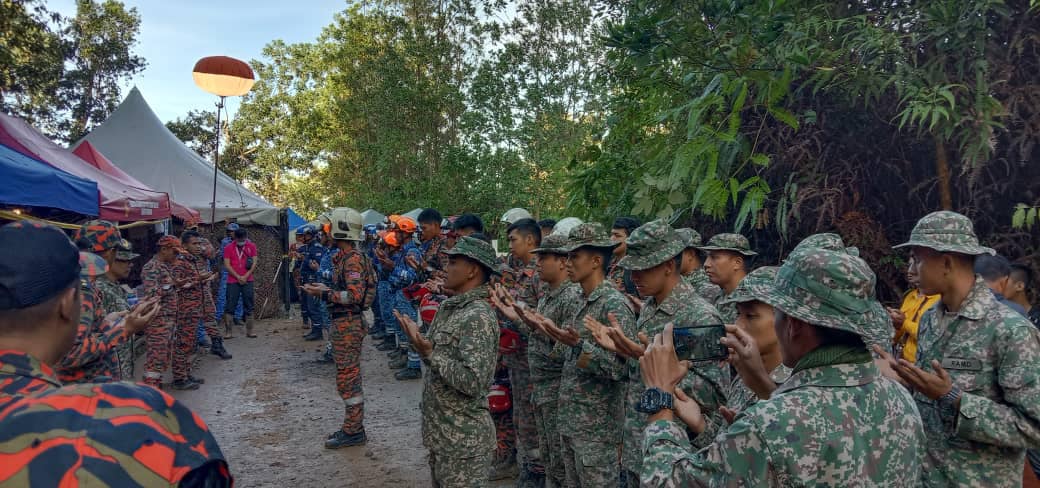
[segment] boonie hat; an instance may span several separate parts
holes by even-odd
[[[675,231],[678,236],[683,240],[686,248],[697,248],[703,245],[701,234],[700,233],[690,228],[680,228]]]
[[[602,224],[595,222],[588,222],[575,226],[568,235],[568,243],[566,247],[566,252],[572,252],[582,247],[609,248],[617,247],[620,243],[611,240],[608,232]]]
[[[940,252],[951,252],[975,256],[984,254],[996,255],[996,251],[989,247],[981,246],[974,231],[972,222],[965,215],[950,211],[940,211],[931,213],[920,219],[913,229],[908,242],[893,247],[895,248],[910,247],[924,247]]]
[[[721,250],[735,252],[747,256],[754,256],[758,254],[751,250],[748,239],[744,236],[740,234],[730,233],[722,233],[714,236],[710,239],[707,244],[698,248],[705,251],[716,251]]]
[[[559,254],[563,255],[567,254],[566,248],[568,241],[567,237],[559,234],[551,234],[541,240],[541,243],[539,247],[531,251],[533,254]]]
[[[635,229],[625,241],[627,246],[626,255],[618,262],[618,266],[622,268],[636,271],[649,269],[673,259],[685,249],[686,241],[679,236],[664,219],[659,219],[647,223]]]
[[[454,247],[443,252],[449,255],[458,255],[466,257],[475,261],[484,267],[491,273],[496,275],[500,275],[499,264],[495,254],[494,248],[486,241],[468,236],[464,236],[458,238]]]
[[[745,303],[753,301],[765,301],[764,297],[772,291],[779,267],[771,266],[763,266],[752,271],[744,277],[733,291],[721,301],[721,304],[732,303]]]

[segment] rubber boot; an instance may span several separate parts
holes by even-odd
[[[403,369],[407,367],[407,358],[405,354],[402,354],[390,360],[388,364],[388,369],[394,370]]]
[[[355,446],[365,444],[367,437],[364,430],[355,434],[349,434],[341,430],[338,430],[327,438],[324,445],[326,449],[337,449],[345,447]]]
[[[392,351],[398,349],[393,338],[388,337],[382,342],[377,346],[376,345],[377,350],[387,352]]]
[[[252,315],[246,317],[245,321],[246,331],[246,338],[254,338],[258,337],[254,333],[254,319]]]
[[[304,336],[303,335],[304,340],[309,341],[319,341],[323,339],[323,331],[321,327],[312,327],[310,333]]]
[[[226,313],[222,318],[222,324],[225,330],[223,338],[226,339],[230,339],[234,338],[233,333],[233,328],[232,315]]]
[[[404,381],[417,380],[422,378],[421,369],[411,368],[406,368],[399,371],[395,374],[395,379],[399,381]],[[405,359],[406,364],[408,359]]]
[[[210,351],[212,354],[217,356],[224,360],[232,359],[232,355],[225,349],[222,337],[216,336],[211,338],[212,345]]]
[[[196,390],[200,388],[200,384],[190,380],[189,378],[185,380],[180,380],[174,381],[171,385],[172,388],[176,390]]]

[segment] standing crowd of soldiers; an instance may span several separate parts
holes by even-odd
[[[366,443],[360,362],[364,337],[371,334],[401,381],[422,380],[422,435],[435,487],[480,487],[508,472],[525,486],[1022,486],[1027,450],[1040,448],[1040,335],[1021,310],[1008,306],[1009,279],[991,271],[993,250],[979,244],[970,219],[950,211],[935,212],[920,219],[906,242],[917,294],[935,298],[920,315],[883,307],[875,295],[876,276],[864,260],[836,234],[816,234],[801,241],[779,266],[751,266],[757,254],[742,234],[718,234],[705,242],[693,229],[673,229],[668,222],[618,219],[610,230],[597,223],[536,221],[522,208],[504,214],[509,253],[499,258],[479,218],[466,213],[446,225],[437,210],[427,209],[416,219],[394,215],[383,226],[366,226],[356,209],[337,208],[297,232],[301,240],[293,253],[308,341],[327,338],[326,359],[335,363],[345,420],[324,442],[327,449]],[[137,481],[160,472],[230,482],[227,465],[201,420],[182,425],[192,414],[160,391],[126,383],[90,383],[100,377],[119,375],[120,350],[141,330],[149,342],[172,347],[174,387],[197,387],[198,380],[178,357],[194,343],[179,325],[194,331],[209,317],[205,244],[191,234],[160,239],[160,252],[145,268],[145,298],[120,316],[103,317],[95,279],[109,271],[116,282],[124,270],[105,261],[133,258],[116,229],[95,221],[75,236],[80,247],[102,254],[78,253],[60,231],[23,222],[0,228],[0,422],[0,447],[17,452],[7,478],[41,476],[32,467],[46,456],[61,469],[116,470]],[[127,428],[113,409],[132,404],[152,416],[153,407],[169,413],[163,421],[129,423],[140,429],[181,428],[191,435],[162,437],[161,445],[176,455],[130,455],[142,467],[71,440],[64,422],[99,422],[116,431]],[[680,362],[673,334],[690,326],[723,326],[723,358]],[[238,238],[224,250],[230,296],[249,296],[256,251]],[[78,436],[104,435],[111,452],[122,453],[139,444],[92,426]],[[493,415],[504,378],[508,378],[509,421]],[[81,464],[59,457],[58,446],[70,445],[98,464]],[[149,355],[144,379],[153,386],[167,363]],[[222,338],[214,324],[204,326],[216,355]],[[79,416],[45,415],[64,400]],[[200,308],[200,315],[179,309],[181,299]],[[361,319],[368,308],[374,312],[371,328]],[[66,267],[80,270],[75,281]]]

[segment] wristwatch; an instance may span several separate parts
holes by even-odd
[[[954,385],[951,390],[936,400],[936,404],[942,416],[948,419],[952,419],[956,418],[958,411],[957,400],[962,396],[962,391]]]
[[[639,402],[635,407],[636,411],[647,414],[654,414],[663,409],[673,409],[673,395],[655,387],[644,390]]]

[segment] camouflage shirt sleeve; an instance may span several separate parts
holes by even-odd
[[[581,322],[575,324],[582,332],[583,341],[579,346],[580,352],[576,365],[588,374],[616,381],[620,381],[627,378],[624,360],[618,355],[599,346],[592,338]],[[614,314],[617,321],[625,335],[636,341],[636,318],[623,295],[617,293],[600,298],[606,301],[600,313],[592,316],[603,323],[609,323],[607,318],[610,314]]]
[[[359,304],[363,298],[365,282],[363,264],[360,253],[352,252],[337,260],[334,269],[333,290],[328,297],[333,304],[347,306]]]
[[[1040,340],[1037,329],[1024,319],[1014,318],[999,325],[1005,328],[999,339],[997,382],[1004,394],[1005,403],[966,391],[961,394],[960,407],[955,426],[957,436],[975,441],[998,446],[1035,449],[1040,448]]]
[[[95,323],[98,296],[91,287],[82,287],[81,314],[75,341],[72,347],[65,355],[61,361],[58,368],[63,377],[69,376],[70,370],[75,370],[93,362],[99,361],[106,357],[112,348],[122,343],[126,340],[121,320],[114,322]]]
[[[484,384],[484,379],[481,372],[487,369],[488,363],[493,362],[497,350],[486,346],[495,342],[493,335],[498,332],[497,322],[489,306],[485,303],[478,306],[471,306],[452,319],[457,324],[444,334],[445,338],[457,344],[452,348],[459,351],[455,354],[440,354],[438,350],[437,337],[430,336],[435,341],[434,348],[427,361],[430,370],[439,374],[445,384],[462,394],[471,397],[481,397],[487,395],[488,385]]]
[[[677,421],[659,420],[649,424],[645,431],[644,450],[645,454],[641,476],[642,486],[663,487],[716,486],[773,486],[767,483],[772,479],[770,463],[771,458],[764,441],[745,417],[738,417],[732,425],[709,446],[698,452],[692,450],[685,427]]]

